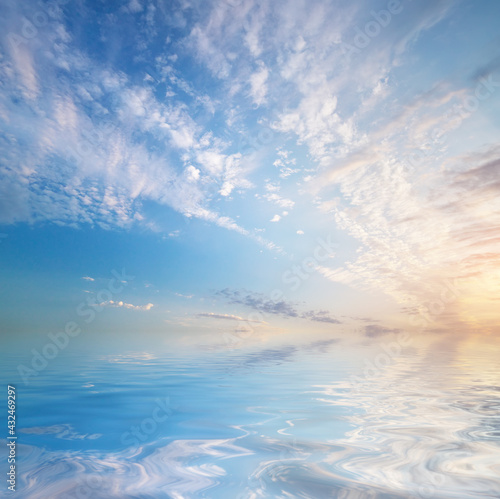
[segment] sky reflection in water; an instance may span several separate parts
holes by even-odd
[[[287,498],[460,498],[499,497],[500,389],[492,351],[474,352],[470,358],[439,364],[435,354],[424,351],[401,357],[374,377],[353,388],[349,382],[350,376],[359,374],[359,367],[345,360],[334,342],[300,350],[290,347],[254,351],[245,355],[213,354],[182,360],[148,353],[66,359],[66,363],[48,369],[27,387],[18,386],[18,497],[23,498]]]

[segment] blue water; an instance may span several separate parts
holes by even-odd
[[[298,350],[291,346],[253,350],[243,353],[207,353],[178,357],[150,352],[105,355],[64,353],[26,386],[17,379],[17,494],[9,495],[4,485],[0,494],[19,498],[229,498],[233,499],[282,498],[500,498],[500,394],[498,364],[472,357],[470,361],[445,361],[422,350],[400,356],[377,374],[365,378],[360,386],[352,387],[349,376],[360,374],[360,364],[351,361],[335,343],[324,342]],[[3,371],[2,383],[11,383],[20,357],[13,357]]]

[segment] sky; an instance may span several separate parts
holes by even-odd
[[[311,337],[363,341],[392,338],[404,331],[439,339],[496,337],[500,331],[498,308],[500,179],[500,3],[493,0],[285,1],[229,0],[203,1],[3,1],[0,6],[0,253],[2,340],[26,348],[22,339],[36,335],[33,345],[43,345],[49,332],[60,331],[71,320],[87,332],[78,341],[151,342],[212,351],[283,341],[311,341]]]

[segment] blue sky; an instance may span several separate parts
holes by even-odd
[[[51,2],[1,2],[0,181],[0,239],[3,335],[15,342],[23,334],[44,335],[75,318],[75,307],[91,299],[102,313],[86,327],[92,334],[150,334],[153,339],[206,348],[226,348],[223,333],[232,334],[246,324],[256,329],[247,342],[270,342],[285,337],[319,336],[366,339],[417,327],[426,334],[498,334],[497,305],[498,260],[500,80],[499,3],[495,1],[324,1],[260,2],[255,0],[90,2],[58,0]],[[121,293],[98,295],[116,270],[131,276]],[[450,301],[442,296],[450,285],[459,290]]]

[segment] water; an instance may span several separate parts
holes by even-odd
[[[426,498],[500,498],[500,393],[498,352],[485,347],[446,358],[431,349],[413,349],[353,388],[349,376],[360,374],[361,363],[352,361],[335,342],[318,342],[301,349],[288,346],[249,351],[245,353],[207,353],[179,358],[151,352],[105,355],[65,356],[49,366],[27,386],[18,381],[18,455],[17,470],[18,498],[256,498]],[[3,369],[11,382],[18,357]]]

